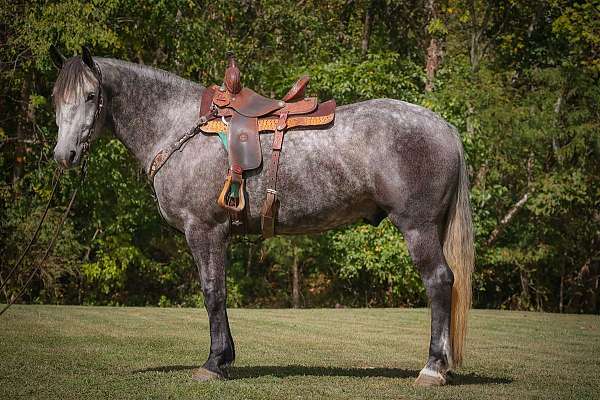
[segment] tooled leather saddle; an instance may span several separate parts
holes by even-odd
[[[267,170],[267,185],[266,196],[261,209],[261,228],[263,237],[267,238],[275,235],[275,224],[279,205],[277,187],[277,175],[284,134],[288,130],[293,128],[330,125],[334,120],[336,104],[334,100],[319,103],[316,97],[305,97],[304,93],[310,78],[306,76],[301,77],[281,100],[267,98],[242,85],[240,72],[233,54],[229,54],[223,85],[213,85],[204,91],[201,103],[199,130],[207,134],[216,133],[227,139],[224,143],[228,151],[229,167],[225,183],[218,198],[218,204],[229,213],[232,233],[246,233],[247,225],[246,197],[244,172],[257,169],[262,165],[262,154],[259,133],[274,131],[270,164]],[[162,155],[158,154],[152,164],[150,170],[151,177],[167,161],[171,148]],[[170,147],[179,148],[183,142],[196,133],[194,129]]]

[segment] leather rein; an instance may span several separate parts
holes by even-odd
[[[211,104],[208,112],[200,117],[195,125],[168,146],[159,151],[153,159],[147,171],[149,177],[152,183],[155,175],[164,165],[172,155],[176,151],[182,148],[185,143],[194,136],[201,132],[200,127],[212,120],[217,118],[218,111],[215,105]],[[214,92],[208,88],[205,88],[201,98],[201,105],[205,102],[212,102]]]
[[[63,226],[70,212],[77,194],[83,183],[87,174],[87,157],[90,147],[90,141],[94,134],[97,122],[101,114],[104,104],[104,99],[102,89],[102,75],[100,69],[95,62],[93,72],[98,81],[98,100],[91,127],[86,139],[82,143],[81,168],[79,184],[74,190],[70,198],[68,205],[59,222],[48,245],[45,250],[41,260],[33,267],[29,275],[17,293],[17,295],[12,297],[0,311],[0,316],[6,312],[23,294],[37,273],[43,269],[43,264],[50,255]],[[0,290],[4,288],[18,270],[21,264],[33,245],[37,241],[39,233],[44,222],[60,181],[63,171],[61,167],[57,166],[54,174],[55,178],[51,194],[48,200],[43,214],[39,221],[35,231],[25,249],[7,275],[0,286]]]

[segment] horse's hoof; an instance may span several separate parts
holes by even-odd
[[[202,381],[223,380],[227,378],[221,374],[219,374],[211,371],[205,368],[201,367],[201,368],[194,369],[192,372],[192,379],[198,381]]]
[[[415,381],[415,386],[425,387],[442,386],[447,383],[447,379],[439,372],[428,369],[423,369],[419,374],[419,375]]]

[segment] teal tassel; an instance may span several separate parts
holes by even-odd
[[[230,189],[230,197],[232,198],[236,198],[236,200],[239,196],[239,189],[240,187],[238,183],[232,183]]]
[[[228,140],[227,133],[225,132],[218,132],[218,136],[223,145],[226,151],[227,150],[228,152]]]

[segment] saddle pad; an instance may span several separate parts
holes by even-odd
[[[287,128],[318,126],[329,124],[334,120],[336,104],[334,100],[330,100],[318,105],[317,109],[313,112],[308,114],[290,116],[287,121]],[[208,122],[199,128],[205,133],[216,133],[229,130],[227,126],[222,120],[216,119]],[[278,121],[278,116],[272,116],[258,119],[258,131],[275,131]]]

